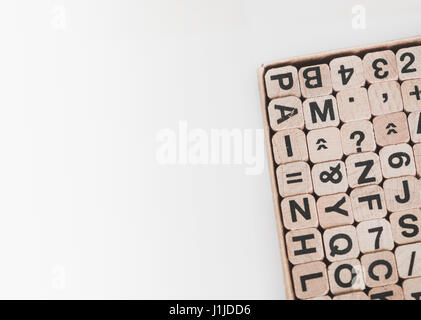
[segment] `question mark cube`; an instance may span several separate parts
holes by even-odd
[[[370,121],[365,120],[348,123],[344,123],[340,130],[341,132],[341,138],[343,153],[346,155],[354,154],[354,153],[374,151],[376,150],[376,144],[375,140],[373,127]]]

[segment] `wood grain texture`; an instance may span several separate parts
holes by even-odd
[[[360,223],[356,227],[360,250],[362,253],[366,253],[378,251],[387,250],[391,251],[394,247],[394,242],[391,227],[389,222],[385,219],[377,219],[375,220],[364,221]]]
[[[317,229],[313,228],[308,229],[294,230],[287,232],[286,236],[286,240],[288,256],[290,262],[295,265],[300,264],[316,261],[320,261],[324,258],[324,254],[322,238],[321,233]]]
[[[351,225],[354,221],[354,217],[350,198],[347,194],[343,193],[337,193],[339,194],[328,195],[320,197],[317,201],[317,210],[320,224],[322,228],[326,229],[338,226],[347,225]]]
[[[258,70],[257,74],[258,78],[258,83],[260,95],[260,104],[263,117],[263,125],[265,137],[266,147],[268,151],[268,167],[270,174],[270,180],[272,192],[272,199],[274,207],[275,218],[277,229],[280,251],[283,280],[285,291],[286,299],[291,300],[295,299],[291,272],[288,261],[285,242],[283,225],[281,220],[280,203],[280,199],[278,191],[275,162],[274,161],[271,140],[271,130],[269,122],[268,107],[266,99],[264,77],[266,66],[261,66]]]
[[[356,291],[360,291],[365,289],[365,285],[361,263],[358,259],[349,259],[351,260],[346,260],[334,262],[328,266],[328,275],[331,293],[336,295]]]
[[[325,295],[328,293],[329,289],[326,266],[323,262],[319,261],[309,263],[297,265],[292,268],[292,275],[295,291],[297,298],[302,299],[308,299],[317,297]]]
[[[405,300],[421,300],[421,278],[414,278],[412,279],[408,279],[404,281],[402,285],[403,289],[404,295]]]
[[[406,279],[408,278],[421,277],[421,242],[411,244],[401,245],[396,248],[395,253],[399,275],[402,278]]]
[[[286,197],[281,201],[281,205],[282,219],[284,227],[290,230],[293,230],[309,228],[315,228],[319,226],[316,204],[314,197],[310,194],[303,194],[294,196]]]
[[[325,230],[323,234],[323,241],[325,249],[325,254],[327,259],[331,262],[340,261],[357,258],[360,253],[356,230],[354,226],[348,225],[350,226],[342,226],[329,229]]]
[[[396,57],[399,75],[399,80],[406,80],[410,79],[421,78],[421,46],[413,46],[415,47],[404,48],[397,50]]]
[[[326,295],[324,296],[313,298],[312,298],[306,300],[331,300],[333,299],[329,296]]]
[[[408,144],[399,144],[397,145],[385,146],[379,151],[379,155],[382,173],[385,178],[390,178],[403,176],[416,174],[416,169],[414,157],[412,147]]]
[[[268,111],[270,127],[275,131],[279,131],[285,129],[295,128],[304,129],[304,118],[302,108],[302,103],[300,99],[293,96],[288,96],[290,97],[279,98],[271,100],[268,107]]]
[[[348,122],[362,120],[369,120],[371,117],[371,112],[367,90],[366,88],[355,88],[339,91],[336,95],[337,105],[340,119],[344,122]]]
[[[343,153],[346,155],[349,155],[355,153],[374,151],[376,150],[376,144],[375,140],[373,127],[371,122],[367,120],[360,121],[356,121],[348,123],[344,123],[340,129],[341,133],[341,141]]]
[[[371,288],[395,284],[399,280],[397,269],[396,262],[394,254],[390,251],[382,251],[378,252],[365,254],[361,257],[361,263],[363,268],[364,274],[364,279],[367,286]]]
[[[369,220],[382,218],[387,215],[387,211],[385,199],[385,195],[383,190],[380,186],[376,185],[367,186],[356,188],[352,190],[350,196],[355,220],[358,222]]]
[[[330,127],[326,128],[314,130],[309,131],[307,135],[307,142],[309,154],[310,159],[312,163],[317,163],[341,159],[343,155],[341,140],[340,130],[335,127]]]
[[[421,142],[421,111],[415,111],[417,112],[413,112],[408,115],[408,124],[410,133],[411,141],[415,143],[417,143]]]
[[[366,79],[369,83],[373,83],[394,80],[398,80],[398,76],[397,65],[395,55],[392,50],[386,50],[382,51],[372,52],[366,54],[363,59],[363,65]]]
[[[401,85],[401,92],[404,106],[404,110],[408,112],[421,111],[421,79],[413,79],[415,80],[410,80],[404,81]]]
[[[420,177],[421,177],[421,143],[420,143],[413,145],[413,150],[416,167],[417,172],[417,176]]]
[[[298,129],[286,129],[275,133],[272,138],[273,151],[274,159],[277,164],[282,164],[299,161],[308,161],[308,157],[307,140],[305,134],[302,130]]]
[[[266,90],[267,96],[271,99],[279,97],[292,96],[300,97],[301,94],[298,77],[298,72],[296,67],[290,65],[285,67],[273,68],[269,69],[265,74],[265,78]]]
[[[345,161],[346,168],[348,179],[349,186],[353,188],[373,184],[379,184],[383,179],[380,163],[379,156],[373,152],[367,152],[361,153],[353,154],[347,157]]]
[[[270,142],[273,133],[269,126],[268,109],[269,101],[266,95],[266,89],[264,79],[264,75],[268,69],[290,65],[294,65],[298,67],[309,66],[326,61],[330,61],[334,58],[348,55],[357,54],[361,56],[372,51],[380,51],[390,49],[396,50],[403,46],[407,46],[412,44],[412,46],[421,44],[421,38],[409,39],[394,41],[377,45],[358,48],[333,51],[325,53],[291,59],[283,61],[279,61],[262,66],[259,70],[259,84],[261,95],[261,100],[262,110],[264,117],[264,127],[266,138],[266,142],[269,152],[268,156],[269,164],[269,170],[272,183],[272,187],[274,191],[273,196],[275,207],[279,235],[279,239],[281,247],[281,253],[286,289],[286,294],[288,299],[294,299],[295,296],[292,284],[291,270],[288,266],[285,247],[285,240],[283,237],[283,231],[279,203],[282,198],[279,197],[277,190],[278,188],[273,157],[272,146]]]
[[[386,205],[389,211],[393,212],[416,208],[421,207],[420,181],[413,176],[406,176],[404,177],[386,179],[383,184],[384,191],[385,195]]]
[[[362,87],[366,83],[365,77],[364,70],[361,58],[355,55],[351,55],[349,56],[332,59],[329,64],[331,75],[332,84],[335,91],[340,91],[345,89]]]
[[[333,297],[333,300],[370,300],[368,296],[364,292],[360,291],[361,292],[355,292],[339,295]]]
[[[322,64],[318,65],[314,65],[303,67],[299,69],[299,77],[301,92],[303,97],[307,98],[328,95],[332,93],[332,83],[330,75],[330,70],[328,64]]]
[[[404,296],[402,288],[398,285],[389,285],[387,286],[377,287],[370,290],[368,294],[371,300],[404,300]]]
[[[394,81],[389,81],[387,82],[382,82],[371,84],[368,90],[368,94],[371,111],[371,113],[375,116],[391,113],[398,112],[403,110],[403,103],[400,86],[398,82]]]
[[[392,213],[389,217],[390,222],[394,241],[398,244],[406,244],[421,241],[421,209],[417,208]]]
[[[343,161],[332,161],[328,162],[319,163],[314,165],[311,171],[315,193],[320,196],[324,195],[333,194],[341,192],[346,192],[348,188],[348,181],[346,173],[345,164]]]
[[[375,137],[376,143],[380,146],[392,145],[397,144],[404,143],[408,142],[410,138],[408,125],[406,116],[404,112],[394,113],[380,116],[373,118],[373,126]]]
[[[279,166],[276,170],[277,179],[278,183],[279,194],[284,197],[301,194],[312,193],[313,191],[313,186],[311,178],[310,170],[310,166],[305,162],[295,162],[291,163],[285,164]]]
[[[303,112],[305,121],[305,125],[306,129],[310,130],[323,128],[328,127],[334,127],[338,126],[340,122],[337,105],[336,98],[331,95],[326,95],[328,96],[323,96],[311,98],[306,99],[303,103]]]

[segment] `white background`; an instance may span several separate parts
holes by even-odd
[[[180,121],[187,121],[189,128],[214,129],[262,129],[262,122],[257,89],[256,70],[261,63],[288,57],[418,35],[421,33],[421,1],[284,1],[216,0],[138,1],[118,0],[26,1],[4,0],[0,7],[0,298],[285,298],[266,159],[264,173],[252,176],[245,174],[244,165],[161,165],[156,161],[157,135],[165,127],[176,131]],[[352,29],[352,6],[362,4],[366,9],[366,30]]]

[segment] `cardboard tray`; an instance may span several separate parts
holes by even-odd
[[[396,53],[398,49],[412,46],[421,45],[421,36],[411,38],[386,42],[374,45],[365,46],[329,51],[301,57],[295,57],[290,59],[282,60],[264,64],[258,69],[258,82],[260,95],[260,99],[263,116],[265,139],[267,149],[273,201],[274,205],[280,246],[286,296],[287,300],[295,300],[294,288],[292,283],[291,272],[291,266],[288,260],[285,243],[285,230],[281,218],[280,203],[283,197],[279,196],[276,175],[276,164],[273,158],[273,152],[271,140],[275,132],[270,128],[267,108],[270,101],[266,94],[264,76],[267,70],[275,67],[279,67],[288,65],[292,65],[299,69],[304,66],[308,66],[325,63],[329,64],[330,60],[340,57],[351,55],[356,55],[362,58],[366,53],[385,50],[389,49]]]

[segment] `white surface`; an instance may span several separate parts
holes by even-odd
[[[266,159],[264,174],[245,175],[245,165],[161,165],[156,161],[157,134],[166,128],[177,130],[180,121],[187,121],[189,128],[214,129],[260,129],[262,125],[257,87],[256,68],[264,62],[327,50],[418,35],[421,29],[421,1],[236,1],[230,0],[150,1],[51,1],[8,1],[0,3],[0,151],[0,298],[284,298],[281,269]],[[352,29],[352,8],[356,3],[366,6],[366,30]]]

